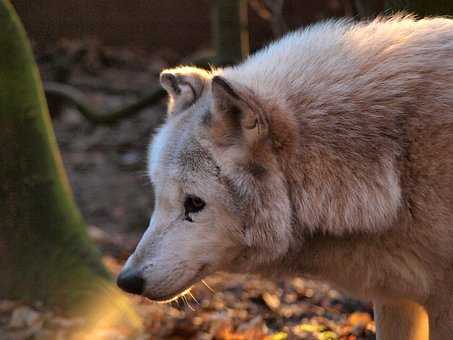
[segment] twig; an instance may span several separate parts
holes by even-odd
[[[138,96],[142,96],[144,93],[143,89],[117,88],[102,84],[96,84],[89,80],[85,81],[74,80],[69,82],[63,82],[64,84],[73,86],[85,93],[87,92],[96,92],[109,95],[116,96],[123,96],[127,95]]]
[[[215,293],[214,289],[209,286],[204,280],[201,280],[202,284],[203,283],[214,295]]]
[[[61,83],[51,82],[44,82],[44,88],[46,95],[64,100],[68,103],[76,107],[79,112],[88,120],[96,124],[112,124],[122,119],[133,115],[146,107],[153,105],[160,101],[165,95],[165,91],[160,88],[154,91],[133,103],[110,112],[102,113],[91,107],[87,100],[85,95],[75,87]]]
[[[84,94],[75,87],[70,85],[56,82],[44,82],[44,88],[45,92],[48,97],[57,99],[74,106],[84,117],[93,123],[102,125],[103,124],[112,124],[124,119],[132,116],[147,107],[157,104],[166,94],[164,90],[159,88],[139,99],[135,102],[110,112],[102,112],[92,107]],[[219,64],[216,57],[208,57],[206,56],[194,62],[188,63],[199,67],[207,67],[213,64]]]

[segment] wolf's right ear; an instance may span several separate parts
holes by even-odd
[[[186,109],[194,103],[200,97],[202,93],[208,78],[208,71],[194,67],[183,66],[171,69],[167,69],[161,72],[160,79],[161,86],[166,90],[169,96],[168,111],[169,115],[178,113]]]
[[[237,140],[236,135],[240,133],[241,140],[251,146],[260,141],[268,135],[268,121],[266,116],[260,99],[248,88],[234,81],[228,80],[221,76],[214,76],[211,83],[213,103],[213,115],[211,125],[211,130],[216,141],[221,144],[230,144]]]

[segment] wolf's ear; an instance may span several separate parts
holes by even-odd
[[[255,94],[249,89],[244,86],[220,76],[214,76],[211,83],[213,102],[212,122],[211,126],[214,138],[221,144],[230,144],[237,140],[238,137],[244,138],[247,143],[251,144],[268,135],[268,122],[261,103]]]
[[[208,71],[194,67],[183,66],[181,67],[171,69],[167,69],[161,72],[160,79],[161,86],[166,90],[169,96],[168,111],[169,115],[181,112],[193,104],[200,97],[202,93],[208,78]]]

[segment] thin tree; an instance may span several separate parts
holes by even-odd
[[[249,54],[248,15],[248,11],[247,0],[216,0],[212,8],[212,15],[211,22],[213,37],[213,45],[216,53],[214,61],[219,65],[232,64],[240,61]]]
[[[396,11],[405,11],[409,13],[414,13],[420,16],[453,15],[453,1],[449,0],[387,0],[387,6],[389,10]]]

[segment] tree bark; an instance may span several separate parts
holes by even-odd
[[[355,0],[354,2],[355,8],[360,19],[371,19],[375,17],[380,14],[382,14],[385,7],[385,0]]]
[[[88,238],[85,224],[75,204],[62,163],[51,124],[39,75],[26,34],[9,0],[0,0],[0,211],[0,298],[17,299],[28,301],[38,301],[63,307],[76,307],[106,288],[111,286],[108,273],[102,264],[98,252]]]
[[[213,44],[216,52],[216,64],[221,65],[226,65],[236,63],[246,57],[249,53],[249,42],[247,12],[247,0],[216,0],[213,7],[212,20],[211,18],[214,40]]]
[[[453,1],[449,0],[388,0],[387,4],[394,12],[401,10],[405,11],[409,13],[414,13],[420,16],[453,15]]]

